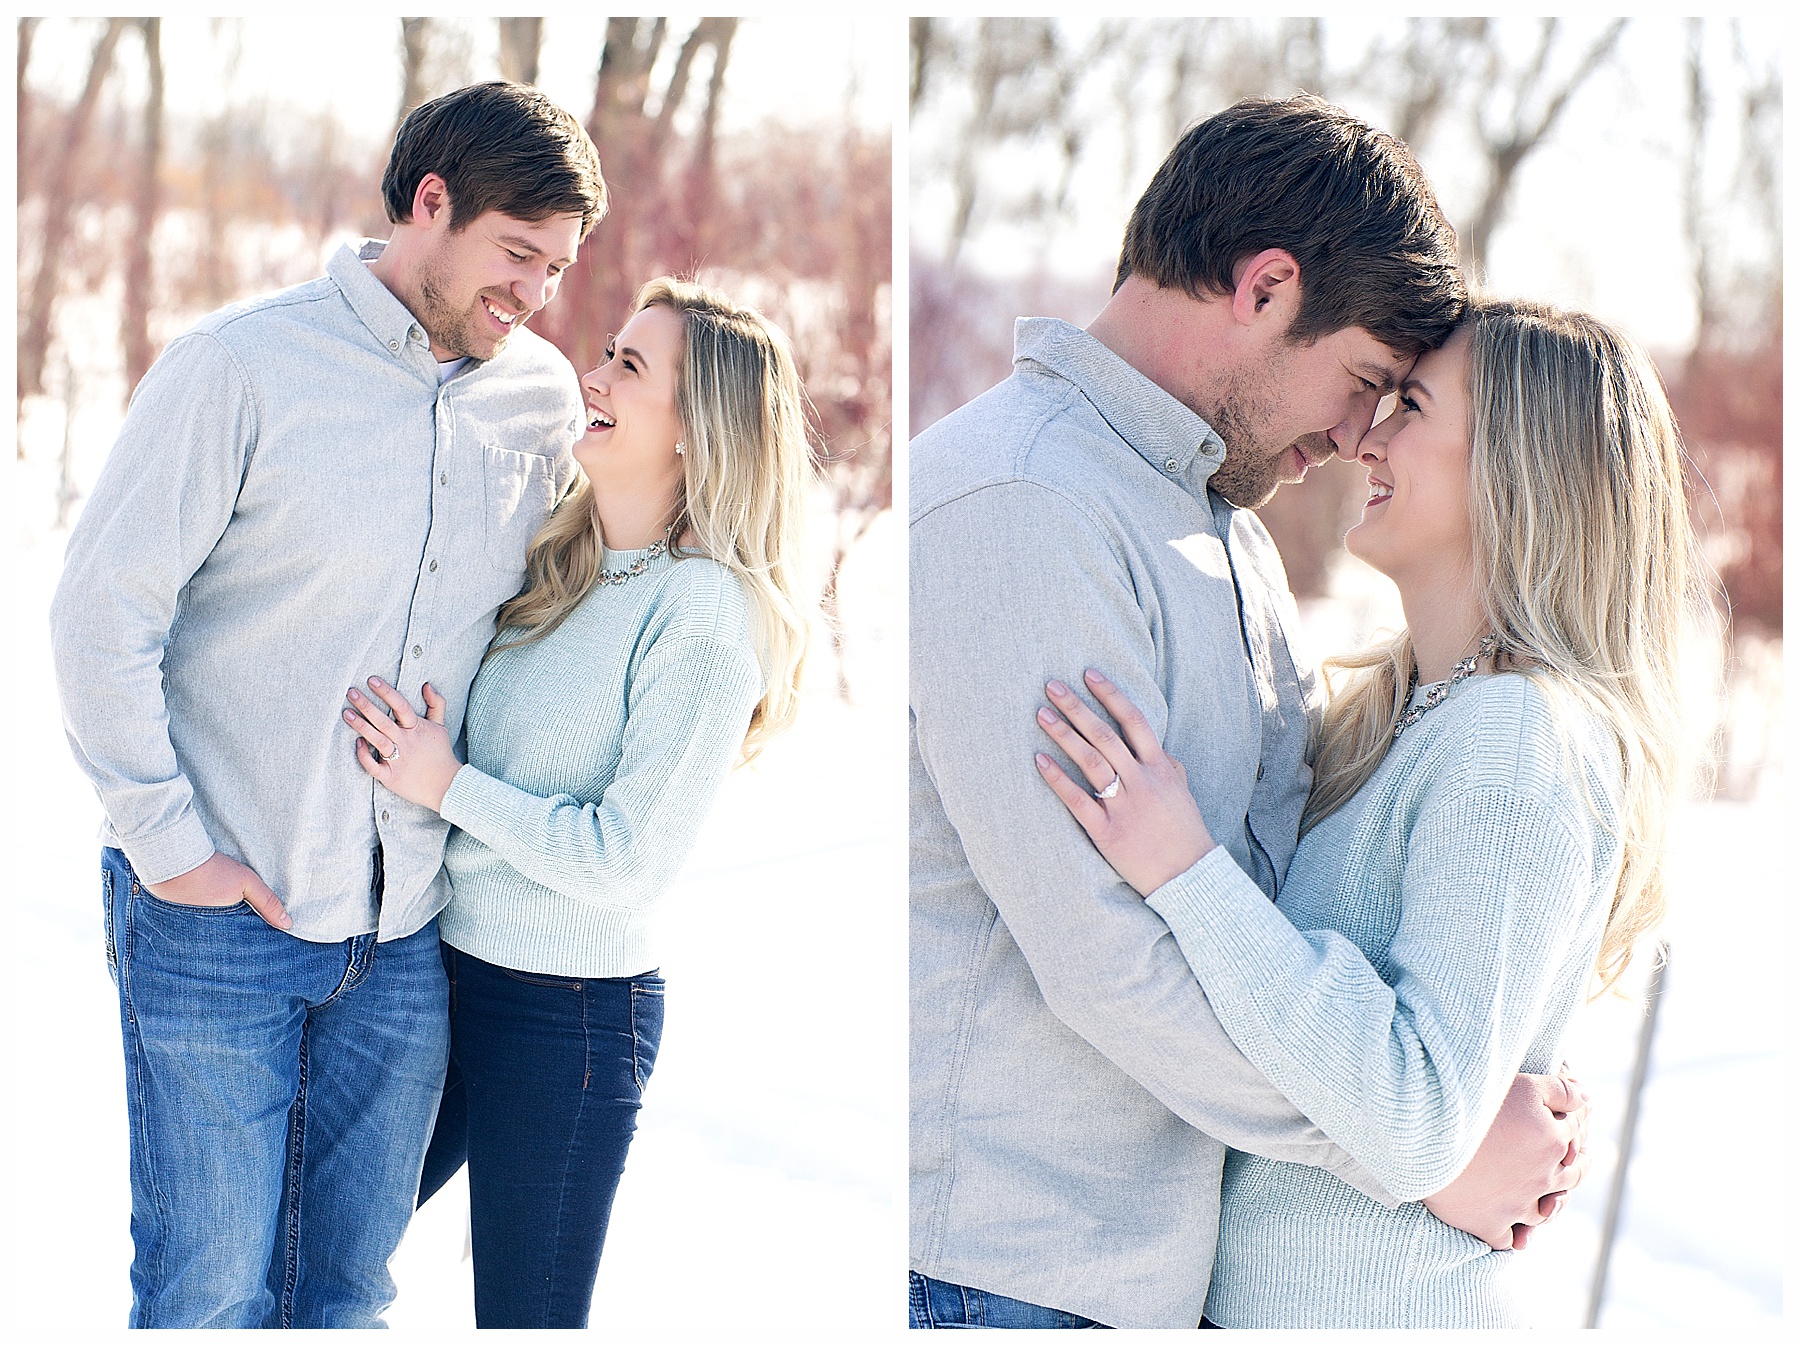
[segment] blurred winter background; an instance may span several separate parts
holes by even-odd
[[[728,1327],[766,1313],[770,1286],[804,1280],[807,1316],[854,1327],[894,1322],[903,1139],[903,538],[891,514],[892,115],[899,98],[901,26],[848,20],[560,18],[542,19],[20,19],[18,24],[18,444],[8,489],[12,735],[6,817],[16,974],[4,983],[3,1269],[7,1323],[17,1341],[123,1326],[129,1299],[125,1114],[116,996],[105,973],[96,867],[97,802],[63,742],[50,675],[45,615],[70,527],[110,448],[131,389],[163,344],[217,305],[315,276],[341,241],[387,235],[377,185],[397,120],[420,101],[468,82],[502,76],[534,82],[585,122],[599,148],[614,204],[534,327],[590,368],[642,279],[686,269],[761,307],[791,334],[814,409],[822,475],[814,510],[819,623],[798,727],[732,781],[667,907],[669,1003],[665,1042],[616,1209],[594,1305],[596,1328]],[[397,1258],[393,1327],[451,1329],[472,1326],[465,1187],[458,1181],[422,1211]]]
[[[1635,334],[1654,354],[1692,455],[1695,515],[1731,611],[1724,691],[1697,689],[1694,711],[1716,755],[1715,787],[1684,807],[1675,841],[1673,912],[1661,935],[1671,951],[1658,993],[1645,983],[1653,958],[1639,958],[1628,999],[1601,1000],[1584,1011],[1569,1061],[1594,1098],[1593,1169],[1565,1212],[1526,1253],[1546,1326],[1768,1330],[1781,1321],[1787,1232],[1783,929],[1792,880],[1776,849],[1791,822],[1782,802],[1782,31],[1776,20],[1335,19],[961,20],[911,19],[910,430],[913,434],[1009,373],[1014,316],[1041,313],[1086,325],[1106,302],[1129,209],[1184,127],[1239,98],[1315,91],[1408,141],[1459,232],[1469,268],[1496,290],[1587,309]],[[1391,584],[1343,552],[1340,541],[1360,502],[1361,470],[1335,460],[1260,511],[1281,548],[1314,656],[1350,647],[1401,618]]]

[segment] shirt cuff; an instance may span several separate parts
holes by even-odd
[[[147,886],[158,884],[187,873],[201,865],[214,854],[216,849],[200,817],[191,808],[171,825],[150,836],[119,840],[119,847],[126,855],[140,882]]]

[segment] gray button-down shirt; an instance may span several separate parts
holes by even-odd
[[[105,842],[123,848],[143,881],[155,883],[191,870],[216,850],[250,865],[288,906],[295,936],[325,942],[375,930],[384,941],[420,930],[449,898],[440,867],[447,824],[377,785],[358,767],[342,712],[346,688],[378,673],[420,706],[427,679],[447,697],[450,733],[459,734],[468,687],[491,637],[496,608],[520,588],[526,546],[575,470],[568,450],[581,429],[581,392],[570,365],[548,342],[522,329],[488,362],[471,361],[443,383],[421,326],[365,264],[383,245],[340,249],[324,278],[218,311],[171,343],[138,387],[118,439],[71,537],[50,620],[68,737],[106,812]],[[385,878],[378,904],[371,892],[372,854],[379,844]]]
[[[1328,1169],[1384,1200],[1380,1187],[1248,1064],[1220,1027],[1167,926],[1109,868],[1036,773],[1032,753],[1055,748],[1032,719],[1050,676],[1079,689],[1084,668],[1103,670],[1139,705],[1187,773],[1212,835],[1271,896],[1292,855],[1306,790],[1310,678],[1288,651],[1295,616],[1278,555],[1259,521],[1207,491],[1224,447],[1207,424],[1084,332],[1060,321],[1025,318],[1017,326],[1014,376],[915,438],[911,457],[911,1261],[922,1273],[1089,1316],[1115,1326],[1195,1326],[1205,1300],[1216,1234],[1223,1144]]]

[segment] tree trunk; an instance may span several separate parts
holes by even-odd
[[[30,160],[27,150],[29,107],[26,85],[26,77],[36,27],[42,21],[38,18],[20,18],[17,39],[16,126],[17,199],[22,202],[31,194],[27,171]]]
[[[53,310],[60,282],[61,264],[71,228],[79,159],[101,90],[111,67],[117,44],[128,20],[111,18],[93,50],[86,84],[68,124],[59,153],[51,163],[46,192],[42,249],[18,352],[18,394],[21,398],[41,393],[44,363],[51,336]]]
[[[1693,255],[1693,278],[1695,287],[1696,329],[1688,357],[1690,378],[1697,374],[1696,358],[1710,344],[1717,316],[1712,283],[1713,257],[1705,208],[1706,141],[1711,104],[1704,71],[1704,20],[1687,19],[1685,25],[1688,108],[1688,141],[1683,184],[1683,223]]]
[[[401,101],[395,125],[395,134],[408,115],[425,101],[424,68],[430,42],[432,20],[428,18],[401,18],[402,40],[403,78]]]
[[[635,286],[646,277],[641,231],[653,228],[663,216],[660,160],[652,151],[646,109],[651,71],[667,35],[666,19],[608,18],[588,131],[599,153],[608,190],[609,214],[584,243],[577,263],[566,274],[559,300],[534,322],[557,343],[580,371],[598,365],[608,337],[624,323]]]
[[[910,56],[909,99],[909,111],[916,111],[927,84],[928,71],[932,63],[933,22],[932,18],[914,16],[909,19]]]
[[[685,190],[687,218],[691,225],[685,248],[692,260],[704,257],[710,252],[708,237],[713,216],[718,111],[728,63],[731,44],[739,21],[735,17],[702,20],[714,52],[714,59],[695,147],[686,176]]]
[[[537,79],[542,37],[542,18],[501,18],[497,20],[499,28],[501,73],[504,79],[518,83],[535,84]]]
[[[160,18],[137,19],[142,34],[148,73],[148,90],[144,114],[143,145],[133,227],[127,239],[123,340],[125,349],[127,388],[134,391],[155,357],[149,334],[149,315],[152,303],[152,241],[159,212],[159,176],[163,128],[164,72],[160,49]]]

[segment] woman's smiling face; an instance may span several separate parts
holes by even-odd
[[[1394,411],[1363,436],[1357,456],[1368,472],[1370,492],[1359,521],[1345,536],[1346,549],[1405,587],[1407,581],[1437,581],[1453,573],[1472,570],[1472,538],[1469,507],[1470,459],[1467,389],[1470,344],[1467,330],[1459,330],[1443,348],[1423,354],[1397,391]]]
[[[676,387],[684,341],[684,319],[664,305],[652,305],[634,314],[608,348],[606,362],[581,379],[588,419],[587,430],[574,448],[575,457],[593,482],[652,479],[680,471],[675,446],[682,438],[682,427],[676,407]]]

